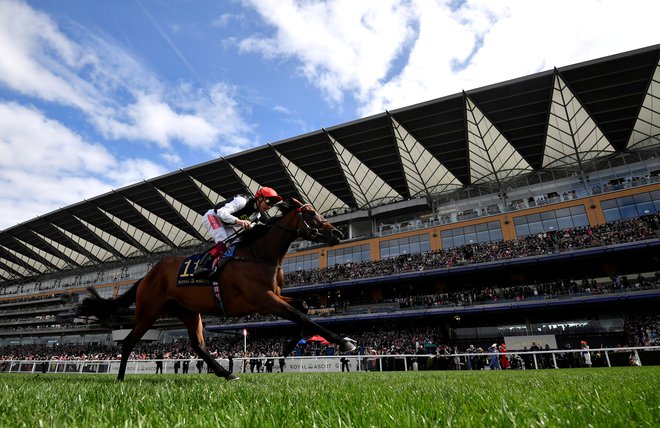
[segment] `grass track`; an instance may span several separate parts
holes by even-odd
[[[0,374],[0,427],[208,427],[298,427],[307,426],[330,427],[421,427],[444,426],[472,427],[551,426],[600,427],[660,427],[660,367],[622,367],[617,368],[527,371],[471,372],[424,372],[284,374],[244,374],[239,381],[227,382],[212,375],[153,375],[129,376],[122,384],[109,375],[46,375]]]

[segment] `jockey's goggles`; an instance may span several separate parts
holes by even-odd
[[[264,198],[264,200],[268,206],[272,206],[276,204],[276,203],[280,201],[276,198]]]

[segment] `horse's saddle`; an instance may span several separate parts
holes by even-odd
[[[180,267],[177,278],[177,287],[194,286],[208,286],[213,285],[213,282],[218,282],[221,271],[228,260],[234,257],[234,246],[231,246],[223,255],[213,261],[213,264],[215,268],[215,273],[207,277],[196,277],[192,275],[194,271],[204,255],[204,253],[198,254],[194,254],[185,258]]]

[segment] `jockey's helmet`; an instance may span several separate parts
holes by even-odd
[[[263,198],[268,200],[269,202],[274,203],[280,202],[282,199],[277,193],[275,190],[269,187],[261,187],[255,194],[255,198],[260,199],[258,198]]]

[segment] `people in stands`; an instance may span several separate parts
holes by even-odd
[[[208,276],[214,272],[214,260],[222,256],[228,247],[225,241],[229,238],[234,243],[238,242],[240,232],[249,229],[253,223],[258,222],[264,213],[274,205],[282,200],[275,190],[269,187],[261,187],[254,196],[242,195],[237,195],[230,199],[219,203],[203,215],[203,223],[208,229],[216,244],[206,252],[193,274],[197,276]]]

